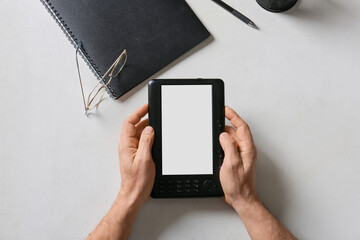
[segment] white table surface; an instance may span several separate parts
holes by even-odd
[[[302,0],[290,11],[280,14],[269,13],[258,6],[255,0],[227,0],[227,2],[251,18],[262,30],[254,30],[208,0],[188,0],[190,5],[212,34],[215,39],[155,77],[162,78],[223,78],[226,86],[226,103],[238,111],[250,125],[259,151],[257,166],[257,188],[262,200],[279,220],[283,223],[300,239],[360,239],[360,125],[360,0]],[[19,1],[3,0],[0,9],[0,105],[0,239],[84,239],[108,210],[116,196],[120,181],[117,147],[122,121],[137,107],[147,102],[147,82],[140,85],[119,100],[106,100],[95,115],[85,118],[75,66],[74,49],[39,1]],[[219,198],[201,199],[149,200],[143,207],[137,219],[130,239],[249,239],[243,224],[234,211]],[[95,78],[81,60],[87,91],[95,82]]]

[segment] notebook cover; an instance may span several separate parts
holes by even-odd
[[[75,47],[78,41],[82,40],[81,54],[99,79],[125,48],[127,50],[128,58],[127,64],[119,76],[108,85],[108,92],[113,98],[118,98],[137,85],[151,76],[210,36],[210,34],[184,0],[111,0],[107,1],[85,0],[41,0],[45,6],[53,16]]]

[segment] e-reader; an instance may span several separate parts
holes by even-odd
[[[219,178],[219,171],[222,164],[224,154],[219,141],[219,136],[224,130],[224,82],[219,79],[156,79],[150,81],[148,85],[149,109],[149,125],[153,127],[155,134],[152,153],[156,168],[156,174],[154,186],[151,195],[154,198],[204,197],[217,196],[222,196],[223,194]]]

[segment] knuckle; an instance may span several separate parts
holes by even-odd
[[[246,133],[250,131],[249,125],[246,123],[244,123],[240,128],[239,126],[238,131],[242,133]]]
[[[235,146],[236,143],[235,142],[233,138],[229,136],[227,139],[226,141],[225,139],[225,143],[227,147],[231,147]]]
[[[128,123],[128,118],[127,118],[123,121],[122,125],[122,129],[125,129],[127,127]]]
[[[235,160],[237,159],[232,159],[230,162],[230,164],[231,168],[235,169],[238,168],[239,164],[239,161]]]
[[[236,169],[240,165],[240,161],[236,158],[238,157],[232,156],[225,156],[225,158],[223,164],[226,168],[232,169]]]

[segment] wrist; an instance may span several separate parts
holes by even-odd
[[[250,214],[260,207],[263,207],[263,205],[257,195],[253,197],[248,199],[241,199],[237,200],[231,204],[240,217],[241,218],[245,217],[245,216]]]
[[[108,224],[115,223],[113,224],[119,225],[125,219],[135,218],[137,214],[141,207],[142,203],[133,198],[128,197],[125,193],[120,191],[117,196],[115,201],[113,205],[104,219]]]
[[[124,207],[125,207],[128,209],[136,209],[141,207],[143,203],[143,202],[140,197],[136,196],[135,196],[132,194],[127,193],[121,190],[120,190],[118,194],[114,204]]]

